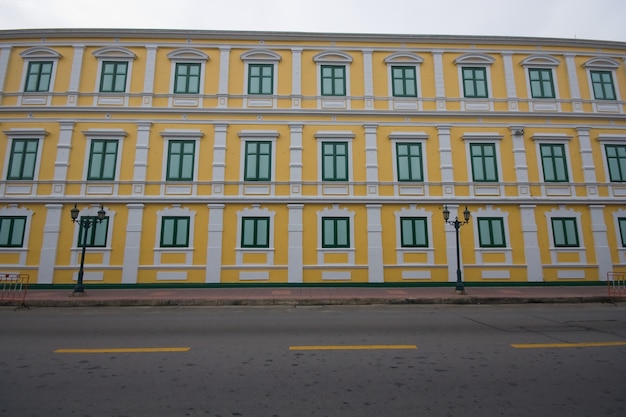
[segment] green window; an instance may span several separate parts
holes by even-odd
[[[91,147],[87,180],[114,180],[116,168],[118,141],[116,140],[92,140]]]
[[[168,146],[167,181],[189,181],[193,180],[195,152],[195,141],[170,140]]]
[[[554,90],[552,69],[529,69],[529,75],[531,91],[532,98],[555,98],[555,94]]]
[[[626,218],[618,218],[619,228],[620,229],[621,243],[622,247],[626,247]]]
[[[463,67],[462,72],[464,91],[464,97],[469,98],[484,98],[488,97],[486,68],[482,67]]]
[[[107,241],[107,236],[109,217],[107,216],[103,219],[101,223],[98,220],[97,216],[81,216],[80,224],[84,224],[88,220],[91,222],[91,226],[85,232],[85,228],[79,226],[78,246],[82,246],[84,242],[83,239],[87,238],[85,244],[88,247],[106,247]]]
[[[626,182],[626,145],[606,145],[605,148],[607,160],[609,170],[610,182]]]
[[[329,65],[321,65],[321,94],[324,96],[346,96],[346,70],[345,66]]]
[[[241,248],[269,248],[270,219],[267,217],[242,217],[242,225]]]
[[[394,66],[391,68],[392,76],[392,81],[393,97],[417,97],[417,93],[416,74],[415,67],[409,66]]]
[[[0,247],[22,247],[24,239],[26,220],[26,216],[7,216],[5,217],[0,217]]]
[[[250,64],[248,67],[248,94],[258,94],[269,95],[273,94],[273,82],[274,64]]]
[[[126,88],[126,82],[128,63],[126,62],[114,62],[106,61],[102,63],[100,92],[125,92]]]
[[[401,247],[428,247],[427,223],[427,219],[423,217],[405,217],[400,219],[401,227]]]
[[[271,178],[271,142],[265,142],[247,141],[245,147],[245,171],[244,180],[249,181],[269,181]]]
[[[28,69],[26,81],[24,89],[25,92],[48,92],[50,87],[53,63],[45,61],[34,61],[28,63]]]
[[[349,218],[345,217],[330,217],[322,219],[322,248],[350,248],[350,239]]]
[[[398,181],[419,182],[423,181],[422,147],[420,143],[396,143],[396,149],[397,165]]]
[[[547,182],[568,182],[567,164],[565,153],[565,146],[562,144],[542,144],[540,148],[543,167],[544,179]]]
[[[498,175],[495,144],[480,143],[480,144],[472,143],[474,144],[470,144],[470,148],[472,164],[473,181],[480,182],[494,182],[498,181]]]
[[[174,93],[181,94],[199,94],[200,82],[201,64],[197,63],[176,63],[176,73]]]
[[[552,227],[555,247],[579,247],[579,241],[576,220],[575,218],[552,218]]]
[[[189,243],[190,217],[163,216],[161,222],[161,228],[160,247],[188,247]]]
[[[478,218],[478,229],[479,233],[480,247],[506,247],[504,228],[504,223],[502,218]]]
[[[595,99],[600,100],[616,100],[616,96],[613,81],[612,73],[609,71],[590,71],[590,73],[593,89]]]
[[[322,145],[322,180],[327,181],[348,181],[348,144],[344,142],[324,142]]]
[[[35,139],[15,139],[12,141],[11,152],[7,175],[7,180],[33,180],[35,170],[38,148],[39,140]]]

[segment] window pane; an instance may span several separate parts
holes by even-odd
[[[178,218],[177,221],[176,240],[175,244],[178,246],[187,246],[189,225],[189,219],[185,218]]]
[[[401,219],[401,230],[402,246],[407,247],[414,246],[415,238],[413,232],[413,219]]]
[[[619,221],[619,225],[621,238],[621,243],[622,247],[626,247],[626,218],[619,218],[618,221]]]
[[[11,241],[11,236],[12,218],[0,218],[0,246],[9,246],[9,242]]]
[[[338,219],[336,223],[337,225],[337,232],[336,230],[337,240],[336,245],[342,247],[347,247],[349,239],[348,234],[348,219]]]
[[[162,246],[172,246],[174,243],[174,230],[175,220],[172,218],[163,218],[162,223]]]
[[[249,247],[254,246],[255,227],[255,223],[253,219],[243,219],[243,227],[242,246]]]
[[[257,219],[257,227],[256,234],[257,232],[256,241],[256,245],[260,247],[269,247],[268,234],[268,229],[269,219]]]

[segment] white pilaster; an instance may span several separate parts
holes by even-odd
[[[137,140],[135,154],[133,180],[133,195],[144,195],[145,191],[146,171],[147,171],[150,133],[152,122],[146,121],[141,121],[137,123]]]
[[[75,123],[74,121],[60,120],[60,132],[57,147],[57,153],[55,163],[54,177],[53,181],[52,192],[52,196],[60,196],[64,195],[65,188],[67,177],[72,139]]]
[[[439,50],[435,50],[433,53],[434,64],[435,74],[435,89],[437,110],[446,110],[445,89],[444,75],[443,62],[443,51]]]
[[[302,142],[303,124],[290,124],[290,181],[290,194],[297,196],[302,195],[302,172],[303,166],[302,155],[303,149]]]
[[[301,79],[302,75],[302,71],[301,67],[302,63],[301,60],[302,48],[292,48],[292,93],[292,108],[301,108],[302,95],[301,88],[302,83]]]
[[[378,204],[366,204],[367,213],[368,251],[368,282],[373,283],[380,283],[384,282],[384,271],[382,234],[381,211],[382,205]]]
[[[452,225],[444,224],[445,229],[446,247],[446,256],[448,267],[448,282],[457,282],[457,276],[456,239],[456,230]],[[450,212],[450,219],[453,219],[459,215],[458,210],[460,205],[452,204],[447,204],[447,207]],[[462,250],[460,247],[460,257],[463,258]],[[461,269],[463,272],[463,266],[461,261]]]
[[[530,193],[529,185],[528,168],[526,157],[526,152],[524,140],[524,126],[511,126],[510,130],[512,138],[513,147],[514,165],[516,176],[516,181],[518,184],[518,192],[520,196],[528,196]]]
[[[122,284],[133,284],[137,283],[137,279],[140,255],[142,228],[142,221],[144,208],[144,204],[127,204],[128,212],[128,219],[127,223],[123,266],[122,275]]]
[[[516,88],[515,81],[515,73],[512,60],[512,52],[506,52],[502,53],[504,65],[505,75],[506,88],[508,101],[508,107],[509,111],[519,111],[518,105]]]
[[[213,180],[213,189],[212,191],[214,195],[224,195],[225,167],[227,129],[228,124],[215,124],[214,147],[214,154],[212,178]]]
[[[228,94],[229,72],[230,47],[220,47],[220,67],[219,74],[218,97],[218,108],[224,108],[228,107]]]
[[[570,54],[566,54],[565,57],[566,65],[568,76],[569,86],[573,109],[574,112],[579,112],[583,111],[581,97],[576,65],[575,60],[575,55]]]
[[[85,45],[73,45],[74,52],[71,71],[70,78],[69,86],[67,96],[67,106],[75,106],[77,105],[81,74],[82,72],[82,64],[85,47]]]
[[[154,91],[154,82],[156,66],[156,61],[157,47],[153,45],[146,46],[147,51],[146,64],[144,78],[144,84],[142,98],[142,106],[147,107],[152,106],[152,99]]]
[[[611,249],[608,242],[607,229],[604,213],[605,205],[591,205],[589,206],[591,217],[592,225],[593,243],[596,255],[596,261],[598,265],[598,280],[603,281],[607,280],[607,273],[611,271],[613,266],[611,254]]]
[[[374,91],[373,74],[373,70],[372,59],[373,49],[364,49],[363,52],[364,79],[364,87],[365,109],[374,109]]]
[[[303,283],[303,204],[288,204],[289,213],[288,236],[289,253],[288,260],[288,283]]]
[[[451,130],[451,126],[447,125],[437,125],[438,133],[439,150],[440,158],[441,176],[443,184],[443,196],[454,196],[454,174],[452,158],[451,139],[450,135]]]
[[[584,179],[586,184],[587,198],[599,198],[598,192],[596,172],[591,145],[590,134],[590,127],[581,127],[577,129],[581,156]]]
[[[366,172],[367,192],[368,195],[378,195],[378,159],[377,132],[378,124],[364,124],[365,134],[365,143],[366,165]]]
[[[52,284],[53,282],[58,247],[60,243],[59,240],[61,220],[63,204],[45,204],[47,211],[46,216],[46,220],[43,232],[39,264],[38,277],[37,284]],[[70,222],[68,211],[68,217],[67,222]]]
[[[11,46],[2,46],[0,49],[0,104],[2,104],[2,92],[6,90],[4,88],[9,58],[11,50]]]
[[[539,248],[537,220],[536,221],[535,211],[536,205],[520,205],[522,225],[522,230],[524,245],[525,258],[527,267],[527,278],[529,282],[539,282],[543,281],[543,276],[541,256]]]
[[[220,283],[221,277],[222,260],[223,220],[224,204],[208,204],[209,216],[207,246],[206,268],[205,283]]]

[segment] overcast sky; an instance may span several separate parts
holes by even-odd
[[[626,0],[347,0],[0,0],[0,29],[65,28],[132,28],[320,32],[359,33],[527,36],[626,41]]]

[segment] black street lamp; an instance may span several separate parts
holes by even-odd
[[[73,295],[83,295],[84,293],[83,279],[84,271],[84,262],[86,250],[88,229],[91,227],[95,227],[96,222],[100,223],[104,220],[106,213],[101,204],[101,206],[97,213],[97,218],[85,217],[79,218],[79,210],[76,204],[71,211],[71,218],[73,223],[78,223],[83,230],[82,249],[81,261],[76,284],[73,290]]]
[[[465,292],[464,284],[462,280],[460,261],[460,254],[459,231],[460,227],[469,223],[470,217],[470,212],[466,206],[464,212],[463,210],[464,221],[460,221],[457,215],[454,220],[449,220],[450,215],[450,211],[448,210],[447,205],[444,205],[443,215],[445,223],[451,225],[455,227],[456,235],[456,246],[457,268],[457,279],[456,284],[455,291],[460,294],[464,294]]]

